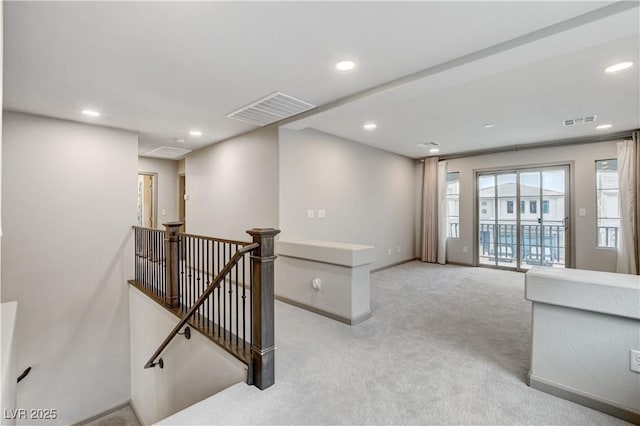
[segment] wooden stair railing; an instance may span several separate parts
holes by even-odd
[[[202,294],[196,302],[189,310],[178,324],[174,328],[165,339],[145,365],[144,368],[151,368],[157,365],[156,360],[162,352],[176,335],[177,335],[180,329],[187,324],[187,323],[210,295],[213,291],[227,275],[245,253],[251,252],[259,247],[259,244],[255,243],[240,248],[236,252],[209,286]]]
[[[159,346],[144,367],[149,368],[157,366],[164,367],[164,360],[159,357],[177,334],[183,334],[189,339],[192,326],[248,366],[247,382],[261,389],[265,389],[275,383],[274,328],[274,238],[280,231],[272,228],[257,228],[246,231],[254,238],[252,243],[213,238],[180,233],[181,222],[165,223],[166,231],[134,226],[136,253],[136,278],[128,282],[180,318],[179,322]],[[247,322],[246,301],[249,305]],[[246,324],[249,328],[249,336],[246,335]],[[185,332],[179,331],[186,326]]]

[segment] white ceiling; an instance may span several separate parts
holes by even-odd
[[[472,2],[4,2],[4,108],[139,131],[141,155],[160,146],[197,149],[256,127],[224,117],[228,113],[278,90],[320,106],[343,100],[342,105],[289,125],[293,128],[311,127],[412,157],[426,155],[415,144],[435,140],[442,144],[442,153],[573,137],[588,130],[560,128],[559,122],[576,114],[599,114],[599,120],[612,120],[616,130],[640,127],[638,101],[638,6],[609,17],[610,9],[598,10],[613,2]],[[614,60],[631,58],[637,63],[632,71],[612,77],[603,75],[602,68]],[[332,66],[343,58],[353,59],[358,67],[350,73],[337,73]],[[79,113],[83,108],[98,108],[104,116],[89,120]],[[363,134],[361,126],[364,119],[377,121],[377,131]],[[389,84],[384,91],[372,88],[414,74],[404,81]],[[488,121],[497,123],[489,135],[480,125]],[[194,128],[204,131],[201,138],[190,137],[188,131]]]

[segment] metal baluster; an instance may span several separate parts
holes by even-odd
[[[225,298],[226,292],[226,275],[221,282],[222,286],[222,299],[223,305],[222,310],[223,324],[222,326],[224,335],[223,336],[223,340],[227,339],[226,338],[226,297]],[[223,243],[223,251],[224,249],[223,255],[224,263],[228,262],[227,261],[227,243]]]
[[[152,256],[153,278],[152,283],[154,287],[155,293],[159,297],[158,275],[157,262],[157,254],[158,246],[157,248],[158,243],[157,239],[158,233],[152,231],[153,239],[153,251]]]
[[[141,244],[142,248],[141,261],[141,274],[143,287],[146,288],[147,279],[146,274],[146,239],[146,232],[143,230],[141,230]]]
[[[199,240],[200,268],[200,287],[199,298],[204,292],[205,287],[204,270],[204,240],[200,238]],[[200,319],[202,326],[202,314],[203,316],[202,305],[198,309],[198,316]]]
[[[156,266],[154,260],[156,249],[156,236],[155,234],[152,230],[150,233],[152,243],[152,247],[150,259],[151,271],[152,275],[151,279],[151,283],[153,291],[154,294],[157,295],[156,280]]]
[[[242,328],[243,349],[247,348],[246,347],[246,298],[245,275],[245,261],[246,253],[241,260],[242,267],[241,271],[242,291],[242,322],[243,330]]]
[[[179,247],[178,253],[179,259],[179,265],[180,287],[180,306],[184,305],[185,296],[184,273],[184,237],[180,236],[178,237],[180,238],[178,247]]]
[[[135,253],[135,280],[140,283],[139,268],[139,229],[135,228],[134,229]]]
[[[239,334],[240,336],[239,329],[239,291],[238,287],[239,283],[238,278],[238,264],[236,264],[234,268],[235,270],[235,285],[236,289],[235,293],[236,303],[236,311],[235,309],[236,323],[235,331],[236,337],[236,346],[239,345]],[[236,243],[236,250],[238,250],[238,246]]]
[[[205,274],[206,280],[206,287],[210,286],[209,271],[210,271],[209,264],[210,263],[209,250],[210,241],[206,239],[205,243],[206,251],[205,259],[206,257],[206,270]],[[208,319],[210,314],[209,309],[209,305],[210,295],[204,305],[203,305],[205,320],[204,324],[205,332],[208,330],[209,323]]]
[[[254,261],[249,253],[245,255],[250,257],[249,258],[249,295],[253,295],[253,263]],[[253,343],[253,309],[254,299],[252,296],[250,297],[249,316],[250,317],[249,324],[249,337],[250,335]]]
[[[228,278],[227,280],[228,284],[228,288],[227,292],[228,296],[228,320],[229,340],[231,344],[232,340],[231,336],[233,332],[233,301],[232,297],[233,293],[233,269],[231,269],[228,274]],[[234,253],[233,246],[230,242],[228,245],[230,254]]]
[[[220,336],[221,318],[221,313],[220,292],[220,286],[218,286],[217,290],[216,288],[217,300],[218,332],[218,336]],[[217,248],[217,254],[218,262],[216,275],[219,274],[220,268],[220,256],[221,258],[220,242],[216,242]]]
[[[191,299],[189,307],[193,306],[194,302],[197,298],[197,288],[196,275],[195,277],[196,272],[195,267],[196,269],[195,261],[196,257],[195,248],[195,239],[193,236],[191,239],[191,268],[190,272],[191,276]]]
[[[191,263],[190,259],[191,253],[191,237],[186,237],[185,246],[185,259],[186,279],[185,283],[187,291],[187,295],[184,308],[188,310],[191,305]]]

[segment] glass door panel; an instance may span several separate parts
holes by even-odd
[[[539,265],[543,264],[544,251],[542,242],[541,229],[540,207],[541,177],[539,171],[520,172],[520,197],[521,209],[519,213],[520,217],[520,256],[521,260],[520,265],[520,269],[528,269],[535,265]]]
[[[542,243],[545,254],[543,261],[545,266],[561,267],[565,266],[565,248],[567,218],[566,209],[566,172],[563,168],[558,170],[544,170],[541,172],[542,178],[542,200],[541,209]]]
[[[492,174],[490,175],[479,175],[478,180],[478,259],[480,264],[491,265],[495,265],[495,257],[491,257],[495,250],[495,231],[496,215],[495,211],[496,199],[496,176]]]
[[[568,200],[568,186],[569,170],[567,166],[549,167],[550,168],[523,169],[507,172],[477,174],[478,264],[521,270],[526,270],[535,265],[554,267],[565,267],[569,251],[567,245],[568,238],[567,223],[569,215]]]
[[[495,256],[497,265],[507,267],[513,268],[517,267],[517,212],[518,208],[516,182],[517,177],[516,173],[509,173],[497,175],[497,208],[496,239]]]

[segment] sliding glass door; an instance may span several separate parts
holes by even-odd
[[[567,166],[529,169],[521,169],[477,174],[477,253],[479,265],[493,266],[519,270],[525,270],[537,265],[556,267],[565,267],[569,255],[568,236],[569,198],[568,193],[569,171]]]

